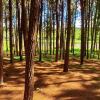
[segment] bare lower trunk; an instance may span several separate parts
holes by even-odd
[[[4,83],[3,82],[3,11],[2,4],[2,0],[0,0],[0,84]]]
[[[71,27],[71,0],[68,0],[67,4],[68,14],[68,22],[67,35],[66,48],[66,50],[64,62],[64,70],[62,71],[67,72],[68,72],[69,58],[69,51],[70,41]]]
[[[13,63],[13,39],[12,26],[12,0],[9,0],[9,33],[10,37],[9,35],[10,39],[10,62]]]
[[[33,53],[34,55],[35,45],[35,37],[37,30],[39,15],[39,7],[40,1],[36,0],[31,0],[31,7],[30,12],[29,27],[28,38],[28,42],[27,49],[28,47],[26,57],[26,62],[25,77],[25,89],[24,96],[24,100],[33,100],[33,96],[34,86],[34,61],[33,60],[34,56]]]

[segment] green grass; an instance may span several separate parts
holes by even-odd
[[[80,57],[80,45],[81,45],[81,40],[80,39],[81,39],[81,30],[79,28],[76,28],[76,30],[75,30],[75,48],[74,48],[74,53],[76,54],[74,55],[75,57]],[[46,48],[47,48],[47,38],[46,38],[46,33],[45,36],[43,35],[43,37],[42,37],[42,48],[45,48],[45,50],[42,50],[42,58],[43,58],[43,61],[47,60],[47,61],[50,61],[55,58],[54,57],[48,55],[48,57],[47,56],[45,56],[46,53],[47,51],[46,51]],[[4,50],[4,52],[6,52],[6,35],[4,31],[3,51]],[[56,34],[55,34],[55,50],[54,50],[54,54],[56,54]],[[19,60],[20,59],[19,56],[16,56],[14,57],[15,60]],[[94,58],[98,58],[97,52],[95,52]],[[48,45],[50,45],[50,37],[48,41]],[[89,41],[89,48],[90,48],[91,41]],[[9,36],[8,36],[8,46],[9,46]],[[35,57],[35,60],[38,60],[38,57]],[[50,54],[50,50],[48,51],[48,54]],[[39,36],[38,36],[38,42],[39,42]],[[52,42],[53,42],[53,37],[52,37]],[[9,52],[9,47],[8,47],[8,52]],[[39,50],[37,51],[39,55]],[[70,55],[72,55],[72,53],[70,52]],[[98,36],[97,36],[97,39],[98,39]],[[90,37],[90,40],[91,40],[91,37]],[[39,49],[39,46],[38,49]],[[53,50],[53,47],[52,47]],[[60,53],[60,51],[59,52]],[[8,33],[9,34],[9,33]],[[65,38],[66,39],[66,38]],[[45,44],[45,45],[44,44]],[[24,48],[24,47],[23,47]],[[50,48],[49,48],[50,49]],[[52,51],[53,52],[53,51]]]

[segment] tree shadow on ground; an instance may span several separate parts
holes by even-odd
[[[70,64],[69,68],[69,72],[68,73],[64,73],[62,72],[63,66],[63,64],[59,64],[59,65],[52,66],[53,64],[53,62],[51,66],[50,65],[46,66],[42,62],[42,66],[38,67],[35,68],[36,72],[35,73],[35,77],[36,75],[37,79],[35,83],[35,88],[49,88],[50,86],[54,86],[59,88],[59,87],[64,85],[65,84],[80,84],[82,87],[82,89],[77,89],[79,87],[75,87],[75,90],[74,88],[73,90],[74,86],[73,88],[67,89],[71,86],[67,87],[65,85],[64,89],[61,89],[60,93],[57,93],[59,94],[52,96],[56,99],[53,100],[100,100],[100,69],[98,69],[100,66],[100,64],[99,63],[95,63],[93,66],[90,62],[90,65],[87,64],[88,62],[84,64],[85,65],[81,67],[79,64]],[[49,95],[43,91],[39,93],[43,94],[44,96]],[[48,82],[46,81],[49,80]],[[52,91],[51,92],[52,94]]]
[[[0,100],[22,100],[23,95],[22,97],[22,95],[23,91],[21,90],[11,90],[7,89],[9,90],[5,89],[1,91],[0,92]]]
[[[89,91],[88,88],[83,90],[76,89],[66,90],[60,91],[63,93],[60,94],[55,96],[55,100],[96,100],[100,100],[100,95],[96,95],[98,94],[92,91]],[[68,99],[68,98],[69,98],[70,99]]]
[[[4,74],[4,81],[5,83],[9,83],[10,81],[10,83],[19,84],[19,85],[24,83],[24,79],[23,81],[24,77],[24,70],[25,66],[24,68],[25,64],[23,62],[19,63],[20,62],[17,62],[13,64],[9,64],[5,63]]]
[[[39,92],[42,94],[45,96],[51,96],[55,99],[49,99],[52,100],[100,100],[100,63],[98,62],[88,63],[88,62],[83,65],[85,66],[80,66],[78,61],[77,63],[75,60],[70,62],[69,71],[68,73],[64,73],[63,70],[63,61],[62,63],[48,62],[35,62],[35,93],[37,90],[37,88],[44,89],[49,89],[50,94],[44,90]],[[25,62],[20,62],[12,64],[8,64],[8,62],[5,62],[4,75],[4,82],[10,84],[9,89],[8,86],[3,88],[0,87],[0,100],[22,100],[23,89],[24,81],[24,74]],[[60,91],[52,95],[52,92],[56,90],[57,89],[59,89],[56,91]],[[78,85],[82,87],[83,88],[79,88]],[[76,83],[76,87],[75,85]],[[3,98],[2,96],[3,94]],[[96,64],[93,64],[94,63]]]
[[[17,62],[13,63],[15,64],[9,64],[9,61],[5,60],[4,61],[4,85],[0,87],[0,100],[22,100],[23,91],[24,79],[24,69],[25,63],[23,62],[19,62],[21,63]]]

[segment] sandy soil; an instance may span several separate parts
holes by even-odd
[[[35,65],[35,91],[33,100],[100,100],[100,62],[94,61],[86,61],[84,65],[85,66],[80,66],[77,60],[71,60],[70,63],[70,68],[68,73],[63,73],[63,62],[57,62],[59,63],[54,62],[50,63],[51,62],[41,62],[43,63],[36,62]],[[12,65],[8,64],[8,62],[5,62],[4,75],[5,73],[4,80],[5,82],[3,86],[0,86],[0,100],[23,100],[24,82],[24,72],[25,62],[17,62]]]

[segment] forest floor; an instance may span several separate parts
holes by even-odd
[[[84,62],[86,63],[82,66],[79,65],[79,61],[74,59],[70,61],[70,68],[68,73],[64,73],[63,70],[63,62],[61,61],[57,62],[41,62],[43,63],[37,62],[35,64],[35,88],[34,99],[32,100],[100,100],[100,61],[91,60],[87,61]],[[4,81],[5,81],[4,85],[0,87],[0,100],[23,100],[24,82],[24,74],[25,62],[16,62],[12,65],[7,63],[9,62],[7,61],[5,61],[4,66]]]

